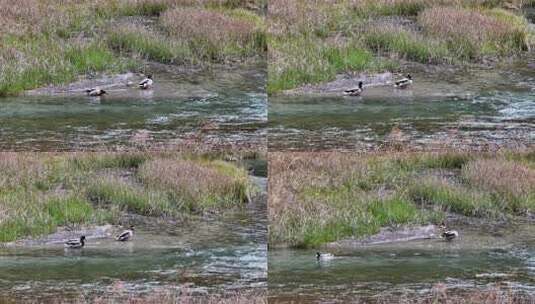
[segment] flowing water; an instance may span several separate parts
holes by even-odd
[[[262,291],[267,287],[267,248],[266,243],[267,225],[265,201],[248,204],[241,210],[229,212],[221,216],[188,221],[182,223],[151,221],[135,222],[137,232],[133,241],[125,243],[116,242],[110,239],[89,239],[83,250],[65,250],[61,243],[38,246],[17,247],[0,249],[0,302],[8,300],[16,301],[30,299],[44,301],[55,299],[101,298],[128,298],[161,292],[163,293],[184,292],[191,295],[217,294],[222,295],[239,291]]]
[[[437,240],[418,241],[372,246],[338,252],[334,259],[326,262],[316,262],[315,250],[269,250],[269,289],[270,303],[293,303],[290,301],[306,303],[341,303],[353,301],[392,303],[404,298],[410,303],[417,299],[425,299],[431,296],[433,287],[447,288],[449,294],[461,295],[494,287],[499,282],[503,291],[511,291],[521,295],[535,297],[535,240],[533,236],[535,229],[532,225],[522,225],[511,230],[490,233],[483,231],[470,231],[469,227],[461,229],[461,237],[452,242]]]
[[[256,145],[264,143],[267,117],[267,96],[265,92],[265,67],[259,65],[230,69],[221,68],[194,72],[175,72],[162,69],[154,72],[155,84],[153,89],[144,91],[124,85],[108,90],[108,94],[98,98],[85,96],[81,93],[9,97],[0,99],[0,150],[38,150],[43,151],[56,150],[93,149],[101,147],[126,147],[140,144],[152,146],[177,144],[200,139],[207,144]]]
[[[460,71],[426,72],[415,68],[413,75],[415,81],[412,87],[404,90],[395,89],[390,86],[370,87],[359,97],[326,96],[280,96],[270,97],[269,116],[269,148],[279,150],[320,150],[324,149],[373,150],[393,141],[401,143],[417,151],[431,147],[456,147],[474,149],[482,149],[490,147],[525,147],[535,144],[535,66],[528,58],[504,70],[482,68]]]

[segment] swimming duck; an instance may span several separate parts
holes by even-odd
[[[360,96],[363,91],[363,82],[361,81],[359,81],[358,86],[353,88],[348,89],[344,91],[344,95],[353,96]]]
[[[448,230],[444,222],[440,225],[441,235],[440,233],[441,238],[444,238],[445,240],[450,241],[457,237],[459,235],[457,231],[453,230]]]
[[[106,91],[98,88],[89,88],[91,89],[86,89],[86,93],[90,96],[94,97],[103,95],[108,93]]]
[[[139,83],[139,87],[142,89],[148,89],[152,87],[153,83],[152,75],[149,75]]]
[[[409,73],[405,78],[399,80],[394,83],[394,87],[399,88],[405,88],[412,84],[413,82],[412,77]]]
[[[65,248],[78,249],[84,247],[86,238],[85,236],[81,236],[80,239],[71,239],[65,242],[64,244]]]
[[[125,230],[120,234],[116,237],[116,241],[127,241],[132,239],[134,234],[134,226],[131,225],[129,229]]]
[[[320,261],[326,261],[334,259],[334,255],[330,253],[323,253],[317,252],[316,255],[317,260]]]

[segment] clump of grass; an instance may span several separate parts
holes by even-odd
[[[110,30],[107,36],[107,44],[113,49],[122,54],[133,54],[141,58],[148,60],[153,60],[165,63],[182,63],[192,56],[188,47],[177,42],[170,40],[166,37],[142,26],[120,26],[117,28]]]
[[[486,216],[493,217],[499,215],[501,211],[497,207],[490,196],[478,191],[471,191],[458,185],[454,185],[444,179],[432,178],[427,178],[424,180],[416,181],[408,190],[408,194],[411,199],[420,204],[433,206],[438,205],[444,210],[469,216],[475,216],[482,217]]]
[[[445,7],[435,7],[424,10],[419,16],[418,19],[426,34],[438,37],[446,42],[450,51],[458,57],[466,60],[477,58],[484,55],[500,55],[509,54],[527,49],[530,45],[526,21],[521,17],[512,14],[503,10],[496,9],[489,11],[478,11],[469,9]]]
[[[55,224],[56,225],[60,225],[81,224],[90,222],[93,215],[93,208],[86,200],[75,196],[70,196],[68,197],[53,197],[46,202],[44,207]]]
[[[188,210],[196,212],[212,208],[216,206],[231,206],[237,204],[246,200],[249,186],[247,177],[245,172],[219,162],[210,162],[206,164],[199,164],[189,161],[153,160],[142,165],[139,170],[138,176],[144,183],[158,189],[166,191],[173,203]]]
[[[451,61],[451,59],[448,59],[449,55],[448,49],[441,43],[437,41],[423,37],[410,31],[391,26],[383,26],[371,29],[365,36],[365,43],[369,48],[378,53],[388,54],[400,58],[423,63],[435,63]]]
[[[520,214],[525,214],[535,209],[535,170],[523,164],[512,161],[503,161],[498,163],[489,159],[481,159],[472,161],[465,166],[462,171],[462,175],[468,184],[494,196],[496,201],[512,212]]]
[[[152,216],[167,215],[172,215],[173,211],[166,197],[161,193],[153,191],[147,191],[136,187],[118,179],[109,176],[107,179],[99,180],[88,187],[86,194],[89,200],[98,205],[109,208],[114,205],[118,206],[124,210],[144,215]]]
[[[353,6],[357,13],[362,16],[368,17],[380,15],[385,16],[416,16],[420,12],[427,7],[430,1],[422,0],[359,0],[353,2]]]
[[[387,200],[379,200],[371,202],[367,209],[371,214],[379,227],[392,226],[414,222],[420,215],[420,211],[408,200],[402,197],[394,197]]]
[[[166,11],[160,18],[162,25],[168,30],[171,35],[180,39],[192,50],[193,50],[202,58],[215,61],[224,61],[228,58],[241,58],[260,53],[266,48],[264,32],[262,26],[257,26],[262,20],[255,15],[242,10],[231,15],[226,15],[222,12],[192,8],[176,8]]]
[[[74,154],[67,160],[76,168],[83,171],[90,171],[99,169],[114,168],[122,168],[126,169],[131,168],[137,168],[147,160],[150,158],[150,155],[145,153],[111,153],[104,152],[100,153],[91,153],[78,155]]]

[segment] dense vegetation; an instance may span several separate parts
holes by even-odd
[[[339,0],[333,1],[273,0],[269,2],[268,27],[269,55],[268,92],[273,93],[310,83],[316,83],[331,80],[341,72],[370,72],[396,69],[402,59],[427,64],[478,62],[487,57],[496,58],[520,53],[531,48],[534,42],[533,35],[526,20],[518,10],[521,6],[533,5],[535,1],[467,0]]]
[[[269,192],[270,244],[283,244],[302,247],[313,246],[351,236],[360,237],[377,233],[381,227],[395,227],[408,224],[440,223],[448,212],[465,216],[495,219],[511,216],[525,216],[535,212],[535,153],[518,154],[506,153],[497,155],[454,153],[424,154],[420,153],[377,155],[363,155],[331,152],[327,153],[271,153],[269,161]]]
[[[185,217],[202,213],[208,210],[221,210],[237,206],[245,202],[254,189],[249,181],[246,170],[233,164],[208,155],[190,155],[169,153],[160,155],[140,153],[103,153],[47,154],[1,153],[0,158],[0,170],[3,174],[0,178],[0,242],[12,241],[23,237],[46,234],[54,231],[57,226],[72,226],[85,224],[116,223],[125,212],[151,216]]]
[[[190,64],[225,63],[233,61],[242,61],[252,57],[263,56],[266,46],[263,11],[266,5],[265,0],[128,0],[124,1],[114,0],[69,1],[35,0],[24,1],[24,5],[14,0],[2,0],[0,4],[0,24],[4,30],[0,34],[0,96],[11,95],[43,85],[67,83],[74,80],[77,75],[92,74],[103,71],[116,72],[142,69],[142,60],[152,60],[165,63]]]

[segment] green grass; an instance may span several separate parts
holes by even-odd
[[[372,51],[379,53],[385,53],[396,54],[400,58],[412,61],[424,63],[438,63],[451,61],[449,51],[444,45],[433,40],[423,38],[406,31],[401,30],[383,29],[371,30],[365,37],[365,43]]]
[[[497,216],[504,211],[494,204],[492,197],[484,193],[480,193],[476,191],[472,191],[461,186],[456,186],[436,181],[420,181],[411,186],[408,191],[408,195],[411,200],[423,205],[439,205],[441,209],[468,216],[489,217]]]
[[[165,215],[170,216],[174,215],[175,210],[170,206],[166,197],[162,194],[157,192],[140,189],[117,180],[110,179],[97,182],[88,187],[86,195],[89,200],[96,205],[105,207],[115,205],[126,211],[149,216],[160,216]]]
[[[164,63],[183,63],[186,59],[191,57],[190,50],[186,47],[174,43],[163,36],[150,32],[143,28],[136,28],[132,29],[126,28],[112,29],[107,38],[108,45],[114,50],[124,55],[130,54],[134,54],[143,59],[148,60],[152,60]]]
[[[0,170],[4,173],[0,179],[0,242],[6,242],[30,236],[37,236],[53,232],[59,226],[68,226],[117,223],[126,212],[149,216],[188,217],[200,215],[208,211],[224,212],[224,210],[241,207],[246,200],[247,194],[254,192],[254,188],[250,183],[245,170],[222,160],[217,156],[212,156],[208,159],[190,154],[169,153],[161,154],[139,153],[88,153],[66,154],[32,154],[6,153],[0,155]]]
[[[45,208],[51,218],[56,225],[82,224],[90,221],[93,215],[93,207],[84,199],[73,196],[68,197],[53,197],[45,203]]]
[[[366,18],[381,16],[416,16],[420,12],[427,7],[426,1],[422,0],[408,0],[404,1],[393,1],[386,3],[383,1],[367,1],[362,5],[357,6],[355,9],[358,15]]]

